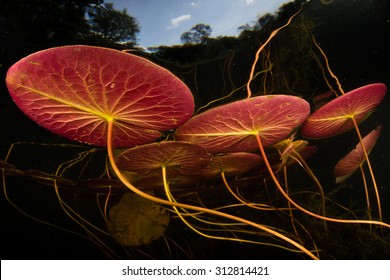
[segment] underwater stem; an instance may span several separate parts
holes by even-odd
[[[382,218],[381,204],[379,192],[374,174],[368,155],[367,151],[364,145],[363,140],[361,136],[360,130],[356,121],[354,117],[351,117],[352,120],[359,139],[360,144],[362,147],[362,148],[367,164],[372,180],[373,186],[375,192],[377,203],[379,219],[381,221],[383,221]],[[368,192],[366,189],[366,193],[368,194]]]
[[[314,254],[300,244],[284,235],[263,225],[232,215],[214,210],[196,206],[192,205],[179,203],[170,201],[155,197],[144,192],[140,190],[131,184],[121,172],[116,164],[113,153],[113,146],[112,142],[113,134],[113,124],[114,120],[109,120],[107,123],[107,149],[108,155],[112,168],[116,175],[123,184],[130,190],[144,198],[160,204],[192,210],[202,212],[232,220],[254,227],[260,230],[265,231],[285,241],[294,246],[306,254],[313,259],[318,259]]]
[[[328,59],[325,53],[319,45],[315,39],[314,35],[313,38],[313,42],[317,48],[319,50],[325,61],[326,67],[329,72],[329,73],[331,76],[336,82],[338,87],[341,94],[344,95],[344,90],[342,88],[341,84],[338,79],[336,75],[332,72],[331,68],[330,68]]]
[[[368,219],[371,220],[372,220],[371,208],[369,196],[368,187],[366,177],[364,173],[363,165],[361,164],[359,167],[362,177],[364,187],[365,191],[366,201],[367,205],[367,209]],[[370,228],[372,231],[372,228],[370,224]]]
[[[321,197],[321,203],[322,215],[325,216],[327,216],[326,215],[325,194],[322,186],[320,182],[309,166],[307,164],[303,157],[297,152],[295,151],[291,152],[293,153],[295,157],[294,158],[304,169],[315,183],[320,193]],[[325,232],[326,231],[327,233],[327,228],[326,221],[324,221]]]
[[[287,23],[280,27],[272,31],[269,37],[264,44],[260,46],[255,55],[255,58],[251,68],[251,70],[247,85],[246,84],[247,92],[247,98],[250,98],[252,94],[250,87],[250,84],[253,79],[255,68],[261,52],[265,47],[271,40],[274,36],[276,36],[278,32],[289,25],[294,17],[302,11],[303,5],[302,5],[298,11],[290,17]]]
[[[298,209],[311,216],[324,220],[334,222],[343,223],[366,224],[374,224],[390,228],[390,224],[385,223],[381,221],[359,220],[351,220],[332,218],[316,214],[304,208],[291,199],[280,184],[274,173],[265,153],[264,148],[261,142],[260,136],[259,136],[257,132],[256,135],[255,135],[261,155],[272,179],[278,189],[285,198],[293,205]]]

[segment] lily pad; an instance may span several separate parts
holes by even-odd
[[[148,174],[155,171],[161,172],[161,168],[165,167],[167,170],[182,174],[192,174],[203,167],[209,165],[212,156],[204,149],[198,145],[180,141],[166,141],[147,144],[127,149],[116,156],[116,160],[117,166],[123,171],[141,174]]]
[[[336,165],[333,172],[336,179],[336,183],[340,183],[344,181],[348,178],[363,164],[366,159],[361,143],[358,143],[354,149],[341,159]],[[369,154],[376,142],[380,135],[382,128],[382,124],[376,128],[376,129],[372,131],[363,138],[363,143],[367,153]]]
[[[161,137],[161,131],[175,129],[192,116],[194,108],[194,102],[192,94],[185,84],[167,70],[145,59],[135,55],[107,48],[77,45],[52,48],[29,55],[12,66],[8,71],[6,81],[10,94],[19,108],[28,116],[40,125],[57,134],[70,139],[98,146],[106,146],[107,140],[107,123],[113,120],[113,147],[129,147],[152,142]]]
[[[167,228],[169,223],[169,215],[167,211],[163,209],[160,205],[137,195],[132,193],[124,194],[119,203],[114,206],[110,209],[109,216],[110,218],[107,225],[109,233],[121,244],[127,246],[135,246],[146,245],[159,238],[163,235]]]
[[[364,120],[377,106],[383,99],[386,93],[386,85],[379,83],[374,83],[358,88],[334,99],[319,109],[309,116],[301,128],[301,132],[304,137],[316,139],[331,137],[345,132],[354,127],[352,119],[353,117],[357,123],[359,123]]]
[[[260,96],[238,101],[211,109],[192,118],[176,130],[176,140],[187,141],[200,145],[212,153],[230,152],[250,152],[258,149],[258,144],[255,135],[259,134],[264,148],[284,139],[290,135],[294,129],[301,125],[310,113],[310,106],[305,100],[295,96],[283,95],[269,95],[265,96]]]
[[[262,160],[260,156],[256,154],[244,152],[238,152],[236,153],[225,154],[223,155],[218,155],[213,157],[210,165],[205,168],[201,169],[198,173],[202,176],[206,178],[213,178],[220,177],[222,172],[224,172],[226,176],[236,176],[244,174],[260,166]]]
[[[210,164],[211,160],[211,155],[203,148],[195,144],[178,141],[168,141],[164,142],[158,142],[135,147],[127,149],[118,154],[115,160],[119,169],[127,176],[128,180],[142,189],[158,189],[163,187],[162,167],[166,168],[166,178],[171,188],[180,187],[193,186],[197,184],[201,178],[197,172],[202,168]]]

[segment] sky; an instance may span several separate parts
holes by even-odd
[[[182,33],[188,31],[194,26],[199,23],[209,24],[213,31],[211,35],[213,37],[228,35],[229,36],[235,36],[239,34],[237,28],[247,23],[252,25],[258,17],[268,13],[274,13],[283,3],[290,2],[286,0],[106,0],[105,2],[114,4],[114,9],[122,11],[125,7],[128,14],[136,18],[140,26],[141,31],[138,35],[138,45],[145,48],[163,45],[176,45],[181,44],[180,37]]]

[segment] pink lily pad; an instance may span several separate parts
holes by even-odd
[[[243,152],[238,152],[229,154],[219,155],[212,157],[211,164],[205,168],[203,168],[198,172],[202,177],[209,178],[213,178],[220,177],[222,171],[228,176],[236,176],[244,174],[260,166],[262,159],[259,155],[251,153]]]
[[[24,58],[12,66],[8,71],[6,81],[10,94],[19,108],[28,116],[40,125],[57,134],[70,139],[98,146],[106,146],[107,122],[113,120],[114,124],[113,133],[113,146],[118,147],[129,147],[152,142],[161,137],[161,131],[174,129],[190,118],[193,113],[194,105],[193,96],[185,84],[167,70],[143,58],[123,52],[107,48],[76,45],[53,48],[37,52]]]
[[[336,165],[333,172],[336,179],[336,183],[340,183],[348,178],[363,164],[366,159],[360,142],[356,147],[339,161]],[[368,154],[370,153],[380,135],[382,128],[382,124],[364,137],[362,142]]]
[[[195,144],[177,141],[168,141],[164,142],[147,144],[127,149],[116,156],[116,161],[117,165],[122,172],[128,176],[129,181],[144,189],[155,189],[163,186],[162,167],[166,168],[168,182],[171,186],[178,187],[194,185],[199,181],[200,177],[195,175],[197,171],[210,164],[211,156],[205,149]]]
[[[202,146],[212,153],[231,152],[250,152],[258,149],[258,144],[255,135],[258,134],[264,147],[269,146],[287,137],[306,119],[310,112],[310,106],[306,101],[296,96],[282,95],[269,95],[265,96],[260,96],[238,101],[210,109],[192,118],[176,130],[176,140],[187,141],[198,144]]]
[[[146,174],[156,171],[161,172],[161,168],[164,167],[169,170],[182,174],[192,174],[203,167],[209,165],[212,156],[203,148],[195,144],[177,141],[168,141],[164,142],[147,144],[127,149],[116,156],[116,161],[117,165],[121,170],[141,174]]]
[[[352,119],[353,117],[358,124],[365,119],[377,106],[383,99],[386,93],[386,85],[379,83],[374,83],[358,88],[338,97],[326,104],[309,116],[301,128],[301,132],[304,137],[316,139],[331,137],[342,133],[351,129],[354,125]]]
[[[145,191],[150,190],[164,190],[164,183],[161,170],[156,170],[147,174],[140,174],[123,171],[122,172],[132,184],[136,186],[137,188]],[[177,172],[171,170],[167,170],[167,180],[170,189],[176,189],[190,187],[194,187],[204,179],[197,174],[181,174]]]

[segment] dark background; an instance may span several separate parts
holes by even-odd
[[[102,45],[119,49],[138,46],[130,41],[125,46],[111,39],[89,36],[90,28],[83,18],[87,8],[96,1],[8,1],[0,0],[0,54],[1,58],[0,77],[0,149],[1,159],[4,159],[11,143],[22,141],[40,143],[72,143],[48,132],[31,121],[19,111],[10,98],[4,82],[7,69],[24,56],[39,50],[60,45],[77,44]],[[314,21],[313,33],[328,57],[333,71],[339,78],[345,91],[374,82],[380,82],[390,86],[390,57],[389,53],[390,15],[389,1],[377,0],[335,1],[327,5],[313,0],[304,7],[304,17]],[[222,68],[232,51],[236,54],[232,63],[233,82],[236,86],[245,83],[250,65],[258,45],[248,34],[260,34],[254,28],[236,38],[215,38],[204,44],[169,47],[156,47],[154,55],[141,54],[170,69],[188,84],[196,97],[199,106],[226,94],[232,89],[227,81],[226,69]],[[2,204],[1,259],[103,259],[109,257],[88,239],[37,222],[16,211],[1,194]],[[122,253],[119,257],[140,258],[300,258],[300,256],[275,249],[236,244],[205,240],[186,230],[179,231],[173,226],[166,235],[182,240],[184,251],[192,251],[188,255],[178,250],[173,253],[168,253],[163,241],[145,249],[149,255],[145,255],[135,249],[128,255]],[[50,187],[20,176],[6,176],[6,182],[14,201],[31,215],[45,219],[57,224],[66,224],[79,233],[78,227],[73,227],[57,204],[53,191]],[[365,133],[379,123],[384,125],[382,133],[371,156],[381,194],[385,221],[390,221],[389,150],[388,141],[390,137],[389,116],[389,96],[383,102],[362,128]],[[63,152],[47,150],[39,146],[22,148],[22,152],[16,153],[12,163],[21,169],[30,168],[41,168],[48,170],[59,160]],[[327,161],[332,162],[341,156],[340,152],[355,145],[351,133],[338,139],[319,143],[323,149],[313,163],[314,171],[319,172]],[[324,85],[317,81],[318,73],[309,67],[304,74],[313,79],[294,88],[297,94],[308,97],[314,92],[326,91]],[[281,10],[279,16],[264,27],[264,34],[257,36],[266,38],[273,26],[280,26],[297,8],[296,4]],[[198,71],[195,84],[193,75],[185,74],[198,63]],[[368,258],[385,258],[390,256],[372,253]],[[293,66],[286,65],[286,73],[294,72]],[[364,258],[364,255],[352,255],[351,258]],[[290,41],[283,44],[289,48]],[[72,192],[65,192],[71,198]],[[297,53],[295,60],[301,58]],[[342,258],[349,258],[346,253]]]

